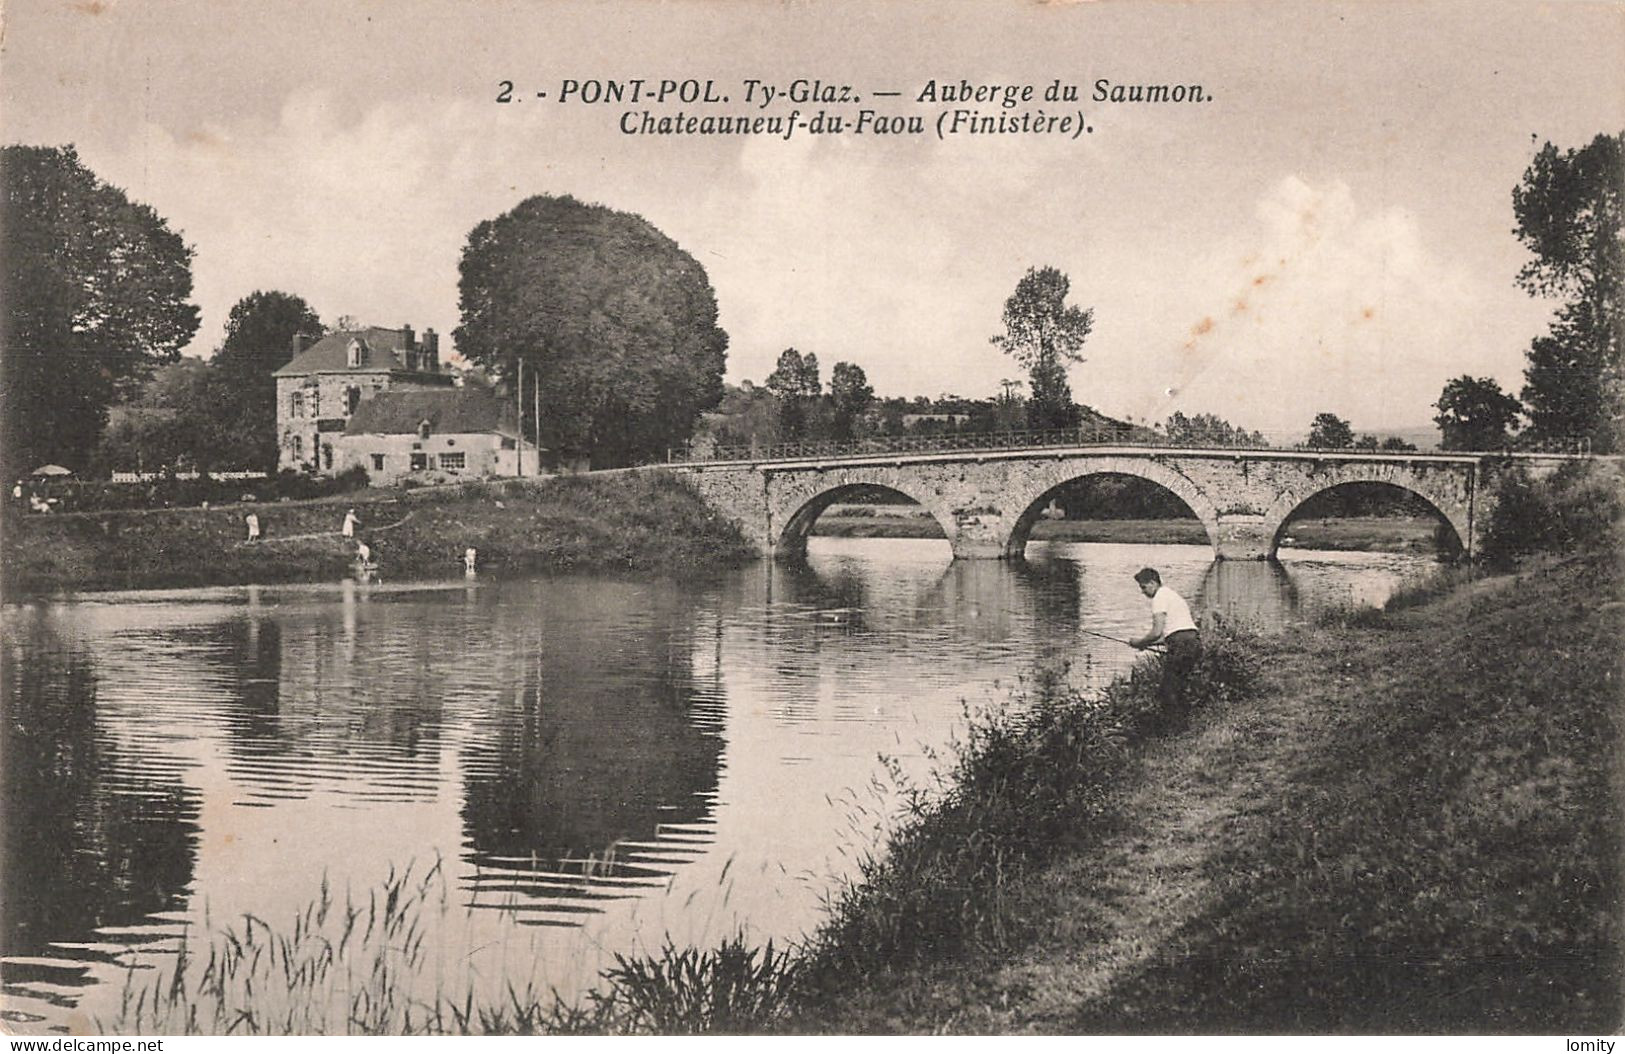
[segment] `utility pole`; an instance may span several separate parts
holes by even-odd
[[[518,422],[516,448],[516,476],[523,478],[524,420],[523,377],[524,373],[523,359],[517,357],[517,378],[515,387]]]
[[[541,473],[540,454],[540,405],[539,382],[539,370],[533,370],[533,402],[534,406],[533,425],[535,432],[535,447],[538,453],[538,477]]]

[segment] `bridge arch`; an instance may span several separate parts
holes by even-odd
[[[1292,514],[1312,498],[1338,488],[1356,484],[1380,484],[1420,497],[1453,533],[1458,551],[1469,552],[1472,538],[1471,488],[1462,485],[1459,478],[1435,481],[1424,475],[1380,465],[1358,465],[1307,478],[1302,485],[1288,488],[1271,505],[1264,516],[1264,532],[1269,540],[1267,557],[1274,560]]]
[[[804,555],[812,527],[820,515],[832,505],[878,490],[894,493],[915,502],[929,513],[944,537],[951,543],[956,533],[955,521],[951,510],[935,495],[896,478],[898,473],[884,468],[870,469],[857,468],[821,473],[812,484],[798,480],[799,485],[782,487],[770,500],[769,545],[773,552],[793,556]]]
[[[1047,464],[1031,475],[1010,506],[1019,510],[1004,548],[1006,557],[1020,557],[1051,493],[1067,483],[1097,475],[1119,475],[1139,478],[1158,485],[1170,492],[1187,506],[1201,523],[1216,553],[1219,540],[1219,512],[1209,496],[1199,485],[1174,468],[1154,460],[1129,458],[1100,457],[1066,459]]]

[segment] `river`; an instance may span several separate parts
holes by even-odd
[[[4,877],[0,950],[8,1030],[97,1032],[113,1027],[124,988],[172,960],[183,937],[196,942],[249,914],[282,929],[322,894],[364,900],[393,869],[441,867],[419,997],[582,989],[616,953],[653,951],[665,940],[708,945],[741,929],[753,940],[793,940],[817,924],[826,895],[873,848],[894,812],[895,773],[924,784],[970,708],[1003,706],[1034,665],[1068,663],[1070,680],[1088,690],[1127,668],[1136,653],[1083,631],[1131,637],[1149,621],[1131,572],[1151,564],[1200,611],[1286,633],[1322,607],[1382,603],[1398,583],[1428,573],[1433,561],[1420,555],[1284,552],[1282,564],[1212,562],[1207,547],[1033,542],[1024,563],[952,562],[942,540],[815,538],[803,566],[759,563],[700,584],[594,577],[236,588],[95,595],[5,608]]]

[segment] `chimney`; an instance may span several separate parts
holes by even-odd
[[[292,349],[292,357],[297,357],[313,343],[314,338],[308,335],[301,333],[295,333],[292,337],[291,343]]]
[[[431,326],[425,330],[422,338],[424,365],[425,370],[438,373],[440,369],[438,357],[438,335]]]
[[[415,371],[419,369],[418,347],[413,329],[410,325],[404,324],[399,328],[402,335],[403,350],[402,359],[407,370]]]

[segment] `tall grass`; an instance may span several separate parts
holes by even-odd
[[[966,729],[931,788],[904,784],[904,815],[883,850],[860,859],[857,877],[832,895],[829,920],[810,941],[805,979],[809,993],[851,985],[854,976],[1007,947],[1028,937],[1039,906],[1026,901],[1021,879],[1059,852],[1106,829],[1114,820],[1115,788],[1134,763],[1133,747],[1149,738],[1181,727],[1197,710],[1241,697],[1258,680],[1254,646],[1243,632],[1217,624],[1204,633],[1204,651],[1182,702],[1168,710],[1160,700],[1161,658],[1150,656],[1098,696],[1085,696],[1067,683],[1064,670],[1042,670],[1022,687],[1013,707],[967,715]]]
[[[596,988],[572,1003],[532,978],[508,979],[500,993],[478,992],[469,980],[458,987],[444,979],[459,966],[441,961],[430,934],[446,925],[455,911],[440,860],[420,870],[414,863],[395,869],[364,897],[334,895],[325,878],[315,898],[288,920],[276,923],[248,913],[197,948],[184,938],[171,965],[153,974],[130,965],[117,1016],[105,1026],[112,1033],[251,1035],[678,1034],[760,1031],[782,1016],[801,966],[793,954],[770,943],[759,949],[738,933],[711,949],[678,948],[668,940],[656,956],[615,956]]]

